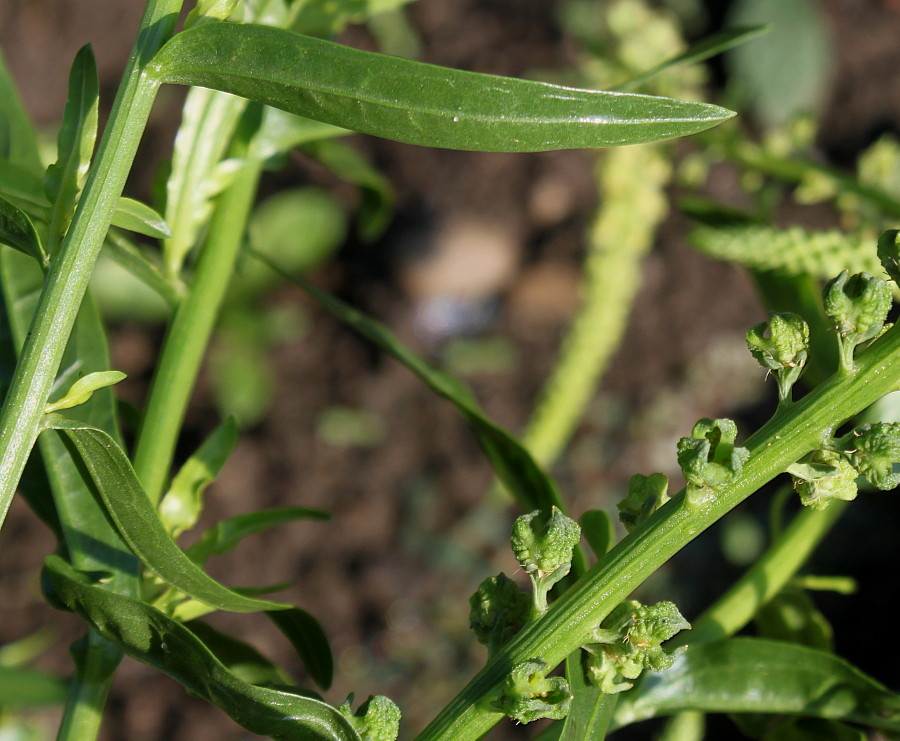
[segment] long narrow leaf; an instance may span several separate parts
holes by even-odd
[[[900,731],[900,697],[834,654],[786,642],[751,638],[736,638],[689,647],[670,670],[645,676],[639,685],[621,696],[614,719],[614,727],[621,727],[638,721],[688,710],[698,710],[703,712],[789,714],[848,721],[895,732]]]
[[[297,608],[289,610],[266,612],[266,615],[291,643],[313,679],[319,686],[326,690],[330,687],[333,676],[333,658],[326,634],[318,621],[310,614]]]
[[[158,668],[180,683],[193,694],[217,705],[242,726],[253,733],[285,741],[360,741],[359,737],[337,710],[318,699],[248,684],[227,669],[193,632],[142,602],[109,593],[88,584],[81,575],[56,556],[50,556],[44,564],[59,599],[91,624],[105,637],[134,659]]]
[[[236,612],[252,612],[266,610],[290,609],[289,605],[249,597],[236,593],[211,578],[183,553],[172,540],[140,485],[128,458],[117,444],[103,431],[54,415],[48,415],[47,428],[58,430],[75,449],[94,484],[106,511],[119,534],[139,559],[162,579],[185,594],[218,609]]]
[[[264,255],[254,251],[255,255],[285,279],[296,284],[310,295],[334,316],[408,368],[436,393],[454,404],[475,432],[497,475],[525,510],[548,509],[552,506],[565,509],[554,483],[542,470],[523,446],[509,433],[484,416],[472,394],[462,383],[448,374],[432,367],[401,343],[386,327],[302,279],[288,275]]]
[[[46,265],[47,257],[39,237],[31,220],[26,213],[2,197],[0,197],[0,242],[9,246],[37,260],[39,264]]]
[[[73,214],[83,181],[89,167],[97,134],[99,99],[99,83],[95,59],[90,44],[80,49],[73,63],[69,79],[68,95],[57,143],[57,161],[48,168],[44,180],[45,191],[52,204],[51,228],[64,233]]]
[[[732,112],[712,105],[647,96],[569,88],[541,83],[459,71],[354,49],[280,29],[245,24],[207,23],[179,33],[154,57],[150,72],[159,81],[218,89],[334,125],[403,142],[435,147],[490,151],[532,151],[631,144],[682,136],[704,130],[732,117]]]
[[[162,216],[149,206],[133,199],[125,197],[120,197],[115,211],[112,217],[112,225],[124,229],[155,238],[161,239],[171,237],[171,231]]]

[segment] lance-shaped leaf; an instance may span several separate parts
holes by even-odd
[[[482,413],[470,390],[456,378],[430,365],[404,345],[383,325],[302,279],[288,274],[261,253],[254,251],[255,255],[286,280],[296,284],[310,295],[334,316],[408,368],[438,395],[453,403],[477,435],[480,443],[499,478],[523,509],[530,511],[537,509],[549,510],[554,506],[564,511],[564,506],[553,482],[535,461],[525,448],[508,432],[491,421]],[[584,554],[576,548],[572,567],[578,574],[584,567]]]
[[[44,267],[47,263],[47,256],[44,250],[40,239],[31,220],[27,214],[4,198],[0,196],[0,242],[36,259]]]
[[[57,162],[48,168],[44,180],[45,191],[52,204],[51,229],[60,234],[64,233],[73,214],[83,181],[90,164],[97,132],[99,97],[99,84],[95,59],[90,45],[85,45],[77,54],[70,71],[68,95],[57,143]]]
[[[251,612],[269,610],[290,609],[289,605],[245,596],[229,589],[208,576],[178,548],[165,528],[142,488],[127,457],[120,447],[103,431],[54,415],[48,415],[46,426],[51,429],[57,429],[74,448],[91,477],[103,506],[119,534],[139,559],[162,579],[185,594],[218,609],[236,612]]]
[[[79,378],[74,382],[63,397],[45,406],[45,414],[74,407],[88,402],[97,390],[115,385],[125,378],[126,374],[119,371],[96,371]]]
[[[145,603],[106,592],[88,584],[84,577],[54,555],[45,561],[47,572],[59,599],[91,624],[105,637],[134,659],[158,668],[182,684],[189,692],[218,706],[247,730],[260,735],[285,741],[360,741],[359,736],[336,709],[315,698],[248,684],[227,669],[192,631]]]
[[[631,94],[586,90],[454,70],[355,49],[280,29],[247,24],[207,23],[177,34],[155,57],[148,71],[160,82],[202,86],[228,92],[330,124],[407,143],[464,150],[501,151],[529,151],[622,145],[672,138],[705,130],[734,115],[718,106]]]
[[[789,714],[849,721],[895,732],[900,730],[900,697],[834,654],[786,642],[749,638],[736,638],[689,647],[667,671],[648,675],[634,690],[621,696],[614,719],[614,727],[621,727],[638,721],[688,710],[698,710],[703,712]]]
[[[115,211],[112,217],[112,225],[124,229],[151,237],[161,239],[171,237],[171,231],[162,216],[149,206],[133,199],[125,197],[120,197]]]
[[[276,508],[243,514],[222,520],[203,534],[200,539],[188,548],[186,554],[197,563],[203,564],[210,556],[223,554],[233,549],[244,538],[282,524],[302,519],[312,519],[325,520],[329,519],[329,514],[320,510],[298,507],[288,507],[284,508]]]

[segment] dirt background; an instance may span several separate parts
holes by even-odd
[[[284,597],[313,612],[327,628],[337,661],[337,679],[327,699],[339,703],[348,692],[389,694],[404,710],[407,734],[423,726],[483,661],[482,649],[468,640],[467,597],[488,573],[516,571],[504,542],[513,511],[475,509],[492,476],[473,438],[452,408],[288,287],[266,301],[300,308],[310,320],[302,338],[272,348],[276,401],[266,419],[246,431],[220,482],[209,491],[204,523],[251,509],[292,504],[328,509],[332,522],[294,524],[249,541],[212,564],[212,573],[232,584],[296,582]],[[514,431],[522,429],[554,358],[562,332],[575,309],[583,235],[596,201],[590,152],[494,156],[431,150],[359,138],[357,145],[389,178],[397,194],[396,217],[386,236],[371,246],[351,239],[316,280],[385,321],[401,338],[439,359],[453,337],[430,320],[429,303],[459,272],[482,281],[473,306],[476,336],[502,339],[504,363],[480,365],[466,375],[490,416]],[[674,467],[674,442],[699,416],[737,416],[746,427],[760,422],[774,391],[743,350],[743,331],[763,317],[749,281],[739,270],[701,258],[686,246],[687,221],[674,213],[659,232],[623,348],[618,352],[567,455],[554,470],[575,512],[617,502],[631,473]],[[65,95],[67,61],[86,41],[94,44],[107,105],[139,18],[139,3],[122,0],[0,0],[0,44],[37,123],[50,127],[60,113]],[[872,0],[828,0],[822,4],[835,31],[836,73],[819,139],[821,156],[844,165],[883,131],[897,131],[900,120],[900,5]],[[538,68],[563,69],[573,64],[575,51],[555,20],[558,3],[547,0],[422,0],[407,12],[422,44],[421,59],[465,69],[517,76]],[[820,602],[837,623],[838,649],[896,689],[900,682],[895,641],[870,647],[891,598],[880,561],[894,562],[896,509],[886,497],[859,503],[828,544],[820,570],[858,577],[867,615],[828,595]],[[251,738],[218,711],[189,697],[176,683],[126,659],[112,691],[102,738],[171,741]],[[20,502],[15,503],[0,542],[0,643],[23,638],[40,626],[51,626],[56,650],[42,659],[44,667],[67,671],[63,648],[79,631],[77,620],[49,609],[41,600],[36,572],[53,541]],[[689,619],[721,591],[740,568],[721,556],[719,528],[693,544],[644,589],[648,597],[674,599]],[[122,393],[136,402],[144,394],[162,331],[157,327],[122,322],[113,328],[114,366],[130,374]],[[334,445],[316,433],[322,411],[339,406],[373,413],[382,428],[378,445]],[[267,625],[248,616],[217,616],[217,621],[273,657],[290,657],[290,649]],[[177,94],[158,104],[142,153],[145,164],[165,155],[176,122]],[[204,379],[189,415],[183,455],[212,428],[219,417]],[[265,188],[309,182],[330,183],[320,169],[300,160]],[[764,502],[739,513],[751,529],[765,511]],[[138,170],[131,187],[139,196],[147,189],[149,170]],[[495,738],[528,736],[532,732],[504,724]],[[868,548],[849,563],[840,554],[862,540]],[[356,29],[347,41],[370,46],[371,38]],[[34,726],[52,728],[52,716],[35,715]],[[830,222],[830,213],[803,215],[804,220]],[[710,737],[730,738],[731,731],[714,726]],[[711,4],[713,20],[721,17],[721,4]],[[285,658],[301,682],[303,669]]]

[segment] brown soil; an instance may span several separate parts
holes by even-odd
[[[211,571],[230,584],[297,583],[284,597],[313,612],[327,628],[337,660],[337,679],[328,699],[339,703],[348,692],[388,694],[402,706],[409,731],[420,728],[483,662],[482,650],[468,640],[467,597],[487,573],[516,571],[503,541],[513,512],[487,512],[480,519],[469,517],[491,480],[490,469],[457,413],[395,363],[382,357],[291,289],[283,288],[270,301],[303,307],[311,316],[310,330],[300,341],[273,349],[276,401],[265,421],[246,432],[219,482],[210,490],[204,524],[245,510],[290,504],[328,509],[332,522],[291,524],[214,561]],[[589,153],[489,155],[432,150],[362,139],[358,144],[389,177],[398,195],[397,217],[387,236],[376,245],[350,244],[317,279],[377,316],[422,352],[441,353],[441,338],[423,334],[420,307],[444,272],[429,273],[461,223],[496,248],[498,268],[482,290],[498,307],[481,332],[510,339],[517,362],[502,372],[467,377],[490,416],[515,431],[525,423],[573,309],[583,231],[595,202]],[[660,231],[623,348],[618,353],[567,457],[556,470],[577,512],[615,502],[632,472],[673,466],[673,441],[699,417],[749,413],[763,378],[743,361],[742,333],[762,317],[749,281],[739,270],[701,258],[685,245],[685,219],[672,215]],[[93,41],[103,79],[104,100],[109,101],[139,15],[139,3],[72,4],[61,0],[0,0],[0,43],[36,121],[49,126],[60,113],[65,91],[65,61],[85,42]],[[543,0],[425,0],[409,10],[427,61],[485,72],[521,75],[534,68],[561,68],[572,62],[571,49],[553,19],[554,4]],[[891,94],[870,71],[898,69],[900,16],[893,4],[862,0],[831,0],[824,4],[837,27],[839,74],[823,128],[823,147],[844,157],[884,128],[898,129],[900,96]],[[219,712],[188,696],[176,683],[126,659],[113,687],[103,739],[190,741],[250,738]],[[20,502],[15,503],[0,542],[0,642],[22,639],[43,624],[55,626],[58,650],[43,665],[67,672],[62,646],[79,633],[78,621],[43,604],[36,573],[53,540]],[[386,433],[378,446],[335,447],[315,433],[320,412],[334,406],[371,410],[382,420]],[[141,398],[160,336],[159,330],[125,323],[113,332],[114,364],[133,379],[123,393]],[[290,656],[288,646],[262,621],[246,616],[217,616],[216,621],[272,656]],[[184,454],[215,425],[217,414],[204,380],[189,416]],[[161,101],[145,149],[149,156],[165,151],[175,108]],[[290,175],[277,177],[269,187],[328,177],[300,161]],[[685,560],[685,578],[670,570],[664,577],[691,602],[687,581],[699,566]],[[367,46],[372,40],[355,30],[347,39]],[[521,737],[521,732],[507,725],[495,737]],[[621,442],[624,427],[634,430],[633,439]],[[138,172],[135,188],[150,179]]]

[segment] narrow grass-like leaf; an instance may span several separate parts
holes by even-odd
[[[223,554],[233,549],[244,538],[282,524],[303,519],[312,519],[325,520],[329,519],[329,514],[320,510],[298,507],[285,507],[258,511],[239,515],[222,520],[203,534],[200,539],[186,550],[187,555],[198,564],[203,564],[210,556]]]
[[[267,616],[279,630],[288,638],[313,680],[326,691],[330,687],[333,677],[333,658],[328,639],[320,623],[311,614],[299,609],[295,608],[290,610],[266,612]]]
[[[654,717],[669,715],[686,710],[698,710],[703,712],[789,714],[848,721],[894,732],[900,731],[900,697],[834,654],[786,642],[749,638],[733,638],[689,647],[670,670],[646,675],[635,688],[621,696],[614,720],[614,726],[619,727]]]
[[[103,431],[54,415],[47,415],[46,428],[58,430],[74,448],[91,478],[107,513],[119,534],[141,561],[162,579],[185,594],[218,609],[235,612],[252,612],[266,610],[290,609],[289,605],[244,596],[229,589],[211,578],[183,553],[172,540],[140,485],[128,458],[119,446]]]
[[[161,520],[173,537],[193,527],[196,523],[203,509],[203,494],[208,485],[215,480],[236,445],[238,437],[237,425],[233,418],[228,418],[214,430],[191,457],[186,461],[173,479],[169,490],[162,499],[159,506],[159,513]],[[198,564],[203,560],[194,559]]]
[[[59,599],[93,625],[105,637],[134,659],[158,668],[182,684],[189,692],[218,706],[242,726],[253,733],[284,741],[360,741],[359,737],[338,710],[315,698],[248,684],[227,669],[192,631],[142,602],[109,593],[88,584],[83,577],[58,558],[50,555],[44,564]]]
[[[5,244],[37,260],[40,265],[47,266],[47,257],[40,239],[31,220],[25,212],[2,197],[0,197],[0,243]]]
[[[153,60],[150,73],[161,82],[203,86],[221,90],[334,125],[411,144],[469,150],[498,151],[532,151],[631,144],[682,136],[704,130],[732,117],[731,112],[713,105],[631,94],[575,89],[548,84],[459,71],[363,51],[279,29],[247,24],[207,23],[175,35]]]
[[[43,171],[35,130],[24,109],[14,81],[6,65],[2,51],[0,51],[0,160],[4,160],[38,177]]]
[[[408,368],[433,391],[453,404],[473,429],[499,478],[525,510],[544,509],[549,511],[551,506],[565,509],[555,485],[522,445],[508,432],[485,417],[470,390],[458,380],[443,371],[433,368],[399,341],[386,327],[302,279],[288,275],[263,254],[254,252],[257,257],[262,260],[285,279],[298,285],[334,316]],[[578,563],[576,571],[584,564]]]
[[[764,25],[740,26],[729,28],[709,36],[693,44],[683,52],[662,62],[620,85],[615,89],[624,91],[633,90],[652,77],[665,70],[680,64],[697,63],[722,53],[768,31],[770,26]]]
[[[114,226],[151,237],[161,239],[171,237],[171,230],[162,216],[149,206],[131,198],[120,197],[117,207],[113,215],[111,223]]]
[[[8,667],[0,665],[0,706],[5,710],[61,703],[66,699],[66,684],[60,679],[48,673],[34,669],[22,667]]]
[[[594,741],[602,741],[605,737],[617,703],[618,696],[605,694],[587,682],[582,664],[582,651],[578,650],[566,659],[566,676],[573,698],[569,714],[563,722],[559,737],[560,741],[583,741],[587,739]]]
[[[47,169],[44,181],[45,191],[52,204],[51,230],[59,235],[65,232],[72,217],[84,179],[90,164],[97,133],[99,97],[99,83],[95,59],[90,45],[86,45],[77,53],[70,72],[68,94],[63,116],[63,120],[57,141],[57,161]]]

